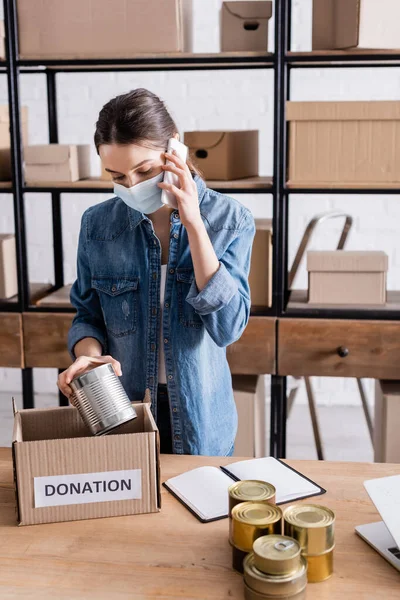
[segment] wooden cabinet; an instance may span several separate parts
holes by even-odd
[[[65,368],[71,364],[71,359],[67,350],[67,335],[74,315],[70,313],[23,313],[25,362],[27,367],[46,367]],[[228,359],[232,373],[239,374],[249,374],[253,375],[275,373],[275,334],[276,320],[263,317],[251,317],[248,326],[240,340],[227,349]]]
[[[0,367],[7,367],[22,368],[23,366],[22,321],[22,317],[20,313],[0,313]]]
[[[275,368],[276,325],[276,318],[258,317],[251,317],[247,327],[239,341],[228,347],[227,354],[231,372],[234,374],[249,374],[253,375],[264,374],[275,374]]]
[[[380,379],[400,379],[400,322],[392,321],[367,321],[311,319],[288,319],[279,319],[278,336],[278,375],[336,376],[341,377],[364,377]]]
[[[67,335],[74,315],[70,313],[23,313],[24,344],[25,362],[27,367],[67,368],[71,363],[71,359],[67,350]]]

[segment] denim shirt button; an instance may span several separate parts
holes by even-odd
[[[166,337],[164,340],[164,344],[168,344],[169,341]]]
[[[168,379],[171,380],[173,379],[173,375],[168,375]]]
[[[154,351],[155,351],[156,347],[156,345],[157,344],[153,343],[151,345],[151,350]]]
[[[170,274],[174,274],[175,273],[175,269],[172,268],[169,270]]]
[[[157,310],[158,309],[154,308],[152,310],[152,315],[155,316],[157,315]]]
[[[175,233],[173,237],[176,239],[180,238],[179,237],[179,234],[177,233]]]
[[[113,285],[112,288],[112,292],[115,292],[117,289],[115,285]]]
[[[165,308],[169,309],[167,308],[169,308],[169,303],[167,302],[165,302],[165,306],[164,304]]]
[[[153,272],[152,276],[154,281],[155,280],[157,279],[157,272]]]
[[[152,376],[150,376],[149,381],[149,382],[151,386],[154,382],[154,377]]]
[[[174,440],[178,440],[176,441],[180,440],[180,435],[174,435]]]
[[[172,407],[174,408],[172,409],[174,413],[178,412],[178,409],[176,407]]]

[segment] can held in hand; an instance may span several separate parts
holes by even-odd
[[[308,565],[308,582],[320,582],[329,578],[333,572],[334,535],[335,515],[331,509],[318,505],[299,504],[290,506],[284,511],[284,531],[285,535],[292,537],[298,541],[302,551],[302,555],[307,559]]]
[[[136,412],[111,364],[107,363],[91,370],[75,378],[70,384],[73,391],[71,402],[78,410],[82,419],[93,435],[101,435],[137,417]]]
[[[275,505],[276,501],[276,488],[271,484],[263,481],[255,480],[243,480],[235,483],[230,486],[228,491],[229,495],[229,514],[230,518],[233,507],[242,502],[251,501],[251,502],[266,503]]]
[[[281,534],[282,530],[282,512],[280,508],[274,505],[251,502],[243,502],[232,508],[232,517],[230,521],[230,543],[237,548],[246,552],[252,552],[254,541],[259,537],[270,534]]]
[[[284,576],[297,571],[300,567],[301,563],[301,549],[299,543],[292,538],[280,535],[271,535],[263,536],[257,539],[253,544],[254,560],[255,567],[264,573],[271,575]]]
[[[300,557],[299,563],[297,569],[286,575],[273,575],[262,572],[255,565],[255,554],[250,552],[244,561],[244,570],[245,596],[247,600],[253,600],[272,599],[281,600],[288,599],[299,600],[304,597],[305,590],[307,585],[307,563],[304,557]]]

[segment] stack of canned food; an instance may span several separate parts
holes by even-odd
[[[264,481],[238,481],[229,487],[229,539],[232,549],[232,567],[244,575],[246,600],[259,600],[273,598],[282,600],[288,598],[299,600],[304,597],[307,581],[316,582],[323,581],[332,575],[333,568],[334,530],[335,514],[329,509],[318,505],[302,504],[289,506],[283,513],[275,504],[276,492],[274,486]]]

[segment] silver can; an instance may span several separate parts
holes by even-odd
[[[70,384],[73,391],[71,402],[78,410],[84,422],[94,435],[103,435],[118,426],[137,417],[136,412],[111,364],[107,363],[75,378]]]

